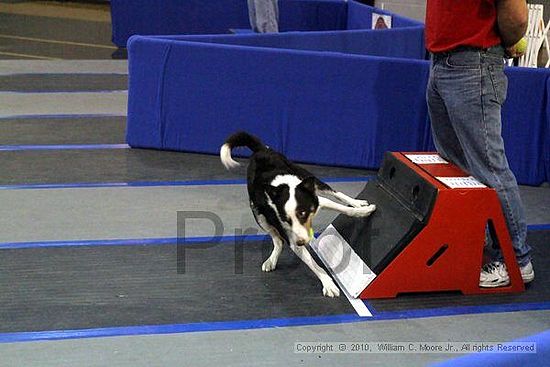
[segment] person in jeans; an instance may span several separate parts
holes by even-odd
[[[437,150],[441,156],[454,163],[483,183],[495,189],[499,197],[524,283],[534,280],[534,272],[530,255],[530,248],[526,242],[526,219],[516,180],[508,165],[501,133],[501,108],[506,98],[507,88],[507,78],[503,70],[505,57],[518,57],[514,46],[524,35],[527,25],[527,6],[525,0],[463,0],[457,1],[427,0],[426,17],[426,45],[432,56],[432,62],[427,90],[427,99],[433,139]],[[481,268],[480,287],[496,287],[508,285],[510,281],[500,248],[490,244],[487,249],[492,260]]]
[[[274,33],[278,32],[278,16],[279,18],[277,0],[248,0],[248,7],[250,23],[253,30],[258,33]]]

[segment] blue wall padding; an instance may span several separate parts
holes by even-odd
[[[112,36],[113,44],[124,48],[129,37],[134,34],[149,35],[172,34],[211,34],[228,33],[230,28],[250,28],[247,4],[247,0],[164,0],[160,1],[142,0],[111,0]]]
[[[315,31],[338,30],[345,30],[347,23],[347,3],[341,0],[279,0],[279,29],[281,32],[290,31]]]
[[[111,0],[112,34],[113,43],[120,47],[125,47],[128,39],[131,35],[172,35],[195,34],[229,34],[231,29],[250,29],[246,0],[164,0],[158,1],[136,0]],[[294,31],[333,31],[367,29],[371,29],[373,8],[353,1],[335,0],[279,0],[280,28],[281,32]],[[393,15],[393,28],[410,27],[423,27],[422,23],[411,20],[397,15]],[[391,14],[381,10],[376,11],[385,14]]]
[[[369,168],[377,168],[385,151],[421,151],[433,149],[429,128],[425,98],[425,92],[429,71],[429,62],[425,61],[321,52],[195,42],[157,37],[136,37],[129,41],[130,80],[127,140],[131,146],[216,154],[225,137],[237,130],[247,130],[262,137],[269,145],[284,152],[292,159],[303,162]],[[511,167],[520,183],[537,185],[548,179],[548,77],[549,71],[521,68],[506,68],[510,80],[508,97],[503,110],[503,134]],[[260,44],[268,38],[256,36]]]
[[[138,56],[129,58],[129,87],[128,112],[129,119],[133,121],[132,127],[127,128],[127,141],[137,141],[140,147],[149,148],[159,148],[164,127],[161,123],[162,117],[163,81],[167,74],[166,63],[170,49],[170,44],[157,42],[136,42],[132,48],[132,54]]]
[[[506,69],[509,82],[507,100],[503,106],[502,131],[506,151],[512,171],[520,173],[520,181],[530,183],[539,184],[549,179],[545,167],[544,152],[550,143],[548,136],[548,125],[549,121],[548,108],[548,79],[550,75],[547,69],[532,69],[511,67]]]
[[[112,36],[113,43],[119,47],[125,47],[128,39],[132,35],[220,34],[229,34],[231,29],[250,28],[248,15],[247,0],[163,0],[159,1],[139,0],[111,0]],[[346,29],[348,12],[345,0],[279,0],[280,31],[311,31],[342,30]]]
[[[259,136],[271,146],[285,153],[293,160],[312,163],[377,169],[385,151],[419,151],[434,150],[425,100],[425,91],[430,67],[424,56],[423,26],[419,23],[393,14],[393,30],[370,30],[373,8],[352,1],[328,0],[280,0],[284,27],[308,30],[332,29],[319,32],[291,32],[275,34],[203,35],[158,36],[154,37],[133,36],[129,42],[129,91],[127,141],[132,147],[164,149],[215,154],[228,135],[238,130],[246,130]],[[506,68],[509,79],[508,97],[503,109],[503,136],[510,165],[520,183],[537,185],[550,180],[550,73],[547,69]],[[248,27],[246,0],[238,8],[228,1],[189,1],[170,5],[167,15],[172,17],[183,9],[176,6],[218,6],[219,12],[239,20],[235,27]],[[130,8],[138,8],[137,22],[152,23],[157,15],[139,11],[139,6],[153,3],[136,0]],[[196,30],[205,25],[192,22],[186,25]],[[163,27],[154,29],[156,33],[172,33]],[[128,3],[122,0],[112,0],[112,6]],[[343,27],[356,30],[331,30]],[[134,18],[127,25],[134,24]]]
[[[424,93],[429,67],[426,61],[405,60],[277,49],[244,47],[166,40],[154,38],[134,37],[129,41],[131,82],[130,86],[128,122],[128,143],[135,147],[150,147],[206,153],[216,153],[226,137],[237,130],[246,130],[259,135],[275,148],[283,151],[295,160],[358,167],[377,167],[385,150],[414,150],[419,146],[426,146],[427,127]],[[147,65],[149,46],[159,57],[154,59],[164,71],[156,86],[148,83],[141,88],[134,76],[139,74],[135,68]]]
[[[424,59],[425,55],[423,27],[408,28],[387,30],[367,30],[320,32],[296,32],[276,34],[266,34],[260,35],[252,34],[232,35],[176,36],[164,37],[167,39],[226,44],[231,45],[263,47],[285,49],[335,52],[376,56],[381,56],[416,59]]]

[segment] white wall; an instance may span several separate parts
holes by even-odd
[[[375,0],[375,7],[382,8],[395,13],[414,19],[424,22],[425,18],[426,0]]]

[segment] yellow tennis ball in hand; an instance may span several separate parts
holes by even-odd
[[[527,39],[524,37],[522,37],[514,46],[515,52],[516,54],[520,54],[520,55],[525,53],[527,48],[527,43],[528,45]]]

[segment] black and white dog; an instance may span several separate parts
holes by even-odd
[[[319,209],[324,208],[335,210],[350,216],[364,217],[369,215],[377,208],[363,200],[358,200],[336,191],[318,179],[305,169],[292,163],[283,155],[267,147],[257,138],[245,132],[239,132],[229,137],[221,148],[220,155],[223,164],[228,170],[241,165],[231,157],[231,150],[236,147],[248,147],[253,153],[250,159],[247,171],[247,185],[251,208],[258,225],[271,235],[274,247],[272,253],[262,266],[262,270],[268,272],[274,270],[285,242],[292,250],[315,274],[320,280],[323,286],[323,295],[330,297],[339,296],[339,290],[330,277],[312,258],[306,246],[313,238],[312,220]],[[342,204],[330,200],[317,194],[338,199]]]

